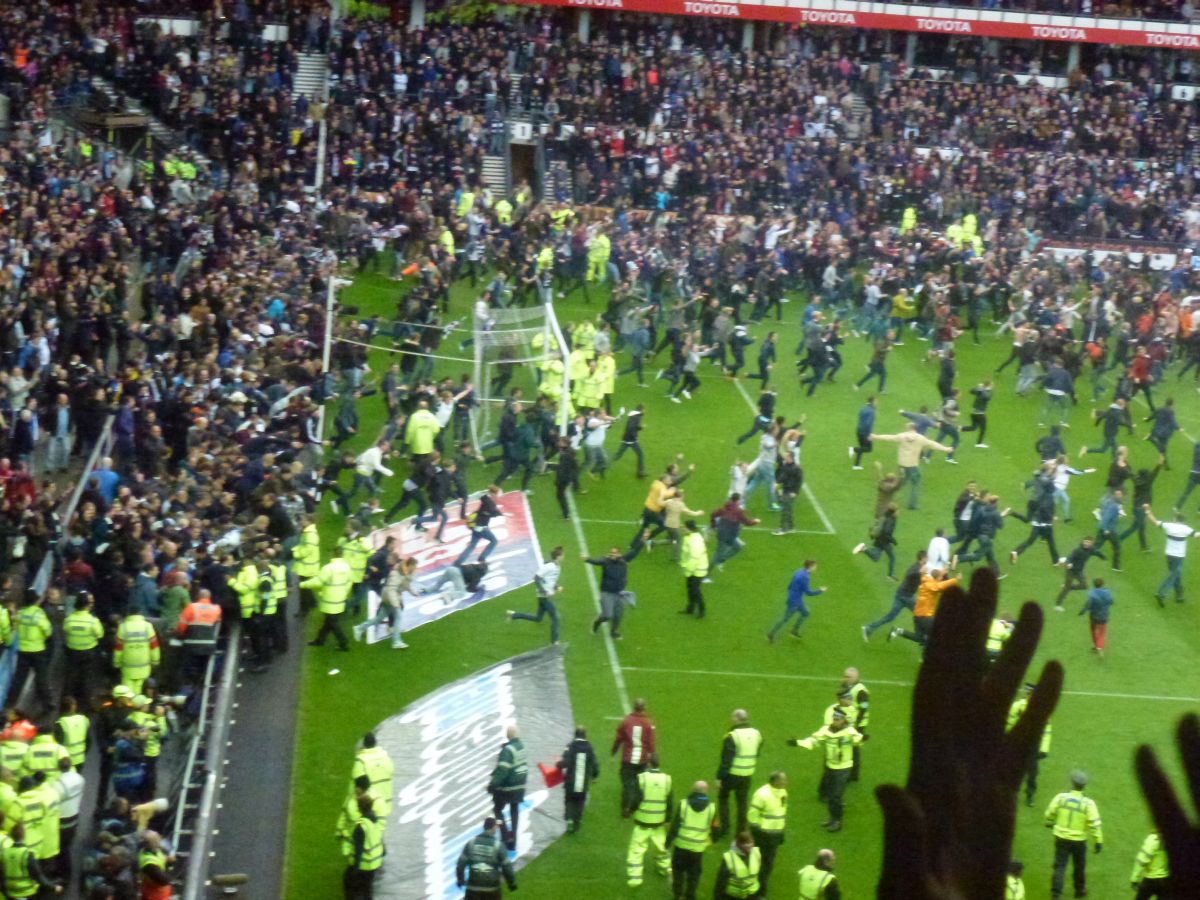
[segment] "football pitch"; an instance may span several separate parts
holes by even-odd
[[[731,710],[744,707],[765,738],[753,786],[781,768],[791,779],[787,834],[772,877],[771,897],[796,897],[795,873],[823,847],[834,848],[844,897],[872,897],[880,865],[882,816],[871,792],[874,784],[906,780],[911,689],[920,660],[914,643],[886,640],[886,627],[864,645],[859,627],[888,610],[894,590],[885,566],[850,551],[869,536],[875,493],[874,458],[896,471],[895,447],[879,443],[863,471],[852,472],[847,455],[863,393],[852,391],[870,355],[867,343],[848,337],[838,378],[806,399],[792,370],[804,298],[793,295],[782,320],[751,327],[750,363],[769,329],[781,334],[772,385],[780,393],[776,412],[791,421],[807,415],[801,454],[806,488],[796,504],[796,534],[773,536],[778,520],[760,491],[747,508],[762,524],[743,533],[746,548],[705,586],[706,619],[679,616],[685,602],[683,577],[664,544],[638,557],[628,568],[639,605],[626,613],[621,642],[591,633],[596,588],[579,557],[630,544],[648,487],[628,453],[598,482],[583,474],[574,518],[560,517],[551,474],[534,479],[530,501],[544,557],[557,544],[566,549],[559,602],[574,719],[587,729],[602,762],[580,833],[562,838],[518,874],[520,897],[552,899],[671,895],[649,866],[642,888],[626,888],[624,859],[631,825],[620,817],[618,764],[608,753],[617,719],[641,696],[656,721],[662,768],[673,776],[678,800],[698,778],[713,783]],[[1000,611],[1014,615],[1024,600],[1041,602],[1048,619],[1030,681],[1043,660],[1058,659],[1066,666],[1066,681],[1033,808],[1020,808],[1014,855],[1025,862],[1029,897],[1048,897],[1053,845],[1042,812],[1075,767],[1087,770],[1104,823],[1104,853],[1087,861],[1091,897],[1126,896],[1133,859],[1151,823],[1133,774],[1132,755],[1138,743],[1155,744],[1174,778],[1179,772],[1171,734],[1179,716],[1200,706],[1194,662],[1199,658],[1200,548],[1193,547],[1184,575],[1187,602],[1159,608],[1152,594],[1165,573],[1162,532],[1149,530],[1149,552],[1139,552],[1136,536],[1124,541],[1121,574],[1099,559],[1089,563],[1088,577],[1103,576],[1115,595],[1106,659],[1093,656],[1080,591],[1069,596],[1065,613],[1051,611],[1063,577],[1039,542],[1010,567],[1006,555],[1029,531],[1010,517],[995,542],[1002,573]],[[333,833],[359,737],[436,687],[548,642],[548,625],[506,621],[505,609],[536,609],[532,586],[422,627],[407,637],[408,651],[355,643],[351,653],[306,647],[286,862],[288,898],[339,897],[343,862]],[[732,463],[755,458],[757,439],[734,445],[753,420],[758,381],[731,382],[706,361],[700,370],[702,386],[690,401],[671,403],[652,374],[670,358],[663,350],[641,390],[632,374],[618,379],[613,408],[646,404],[642,441],[651,478],[680,452],[696,471],[685,485],[687,506],[709,512],[725,501]],[[950,528],[954,498],[971,478],[1023,514],[1023,483],[1035,468],[1041,396],[1015,397],[1015,366],[997,377],[986,450],[965,434],[954,466],[940,453],[924,468],[920,511],[899,511],[897,576],[940,526]],[[856,666],[871,693],[870,742],[863,747],[863,779],[848,789],[843,831],[830,835],[819,826],[827,813],[816,797],[822,758],[784,742],[816,731],[847,666]],[[1108,455],[1076,456],[1082,443],[1100,444],[1084,378],[1064,438],[1072,464],[1100,470],[1070,481],[1074,522],[1055,526],[1060,555],[1096,530],[1091,512],[1103,492]],[[887,392],[879,398],[878,434],[904,430],[899,410],[937,405],[937,362],[925,362],[929,346],[907,331],[889,359]],[[813,599],[802,636],[768,644],[764,633],[782,611],[788,578],[807,557],[819,562],[814,581],[829,591]],[[978,347],[967,334],[958,340],[958,385],[964,396],[1008,355],[1011,342],[988,325]],[[339,302],[391,319],[405,286],[368,273],[343,292]],[[1181,433],[1171,441],[1170,464],[1155,483],[1154,510],[1167,516],[1188,477],[1193,442]],[[1173,394],[1183,431],[1200,438],[1200,394],[1171,372],[1155,392],[1158,402]],[[1137,434],[1126,437],[1135,470],[1155,464],[1143,402],[1133,402]],[[358,453],[385,424],[379,395],[360,401],[360,433],[345,447]],[[605,299],[574,293],[555,304],[562,324],[602,313]],[[453,290],[452,315],[469,326],[474,290],[462,283]],[[342,525],[322,503],[322,542],[331,547]],[[699,896],[709,896],[720,857],[710,850]],[[385,510],[401,493],[399,473],[382,484]],[[497,467],[473,467],[471,490],[484,488]],[[370,376],[377,381],[393,355],[372,351]],[[458,376],[472,367],[447,361],[435,373]],[[621,421],[607,435],[609,457],[619,448]],[[439,353],[453,355],[465,333],[448,337]]]

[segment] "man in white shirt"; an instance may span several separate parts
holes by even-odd
[[[63,850],[58,859],[60,877],[68,877],[70,873],[71,850],[74,840],[85,783],[84,777],[72,766],[69,758],[61,758],[59,762],[59,770],[58,779],[52,783],[59,796],[58,809],[60,846]]]
[[[370,496],[378,495],[378,475],[392,476],[393,471],[383,465],[382,460],[384,453],[390,449],[390,442],[382,440],[361,453],[355,460],[355,471],[353,487],[345,500],[346,508],[349,509],[349,502],[357,493],[360,487],[365,488]]]
[[[948,540],[944,535],[944,529],[939,528],[929,543],[927,550],[927,558],[924,564],[924,572],[929,573],[939,570],[950,568],[950,545]]]
[[[1173,589],[1178,603],[1184,602],[1182,583],[1182,568],[1186,553],[1186,543],[1189,538],[1200,537],[1200,532],[1179,521],[1161,522],[1154,517],[1149,505],[1145,503],[1146,517],[1153,525],[1162,529],[1166,536],[1166,557],[1168,574],[1158,588],[1155,595],[1160,607],[1165,606],[1165,597],[1168,591]]]
[[[541,622],[545,616],[549,616],[551,631],[551,645],[557,645],[559,637],[559,615],[552,597],[563,590],[559,582],[561,571],[561,561],[564,551],[560,545],[551,550],[550,560],[543,564],[535,576],[534,580],[538,601],[537,615],[506,610],[509,620],[520,620]]]

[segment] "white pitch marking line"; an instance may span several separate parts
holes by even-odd
[[[621,666],[618,659],[610,631],[604,630],[603,636],[622,711],[626,713],[630,708],[630,700]],[[586,556],[591,557],[586,541],[572,490],[567,495],[575,535],[581,551]],[[592,565],[583,563],[597,615],[601,614],[602,610],[599,595],[599,591]]]
[[[837,681],[837,676],[821,676],[775,673],[675,669],[632,666],[625,666],[625,671],[705,677],[735,677],[777,680],[830,682]],[[1200,703],[1200,698],[1174,695],[1149,695],[1115,692],[1102,692],[1062,690],[1063,695],[1084,697],[1190,703]],[[916,683],[909,681],[870,679],[872,684],[902,687],[913,687]]]
[[[824,533],[835,536],[836,530],[811,489],[807,481],[802,484],[802,491],[813,507],[826,530]],[[752,411],[757,415],[758,408],[740,380],[735,380],[734,384]]]

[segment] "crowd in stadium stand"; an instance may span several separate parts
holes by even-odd
[[[614,18],[582,46],[565,19],[531,15],[504,26],[436,26],[415,34],[392,22],[332,22],[320,7],[239,2],[202,16],[199,35],[175,38],[134,24],[135,13],[187,11],[188,7],[99,5],[85,22],[72,6],[10,7],[0,14],[0,76],[13,103],[14,133],[0,151],[0,418],[0,518],[10,570],[11,617],[52,543],[64,554],[46,596],[56,619],[95,598],[108,663],[130,601],[159,631],[163,687],[113,694],[100,664],[78,697],[85,711],[98,712],[115,790],[88,866],[93,896],[133,896],[141,850],[158,859],[158,809],[131,809],[154,797],[145,755],[169,730],[155,698],[195,682],[168,642],[187,604],[205,589],[228,617],[239,617],[241,559],[283,560],[327,484],[315,418],[329,387],[319,375],[329,248],[366,266],[389,244],[402,260],[428,260],[400,318],[415,325],[441,324],[451,278],[496,264],[508,282],[486,286],[491,303],[530,302],[583,280],[596,235],[612,239],[600,269],[618,283],[606,315],[619,347],[634,341],[646,303],[665,306],[652,338],[661,347],[694,322],[708,342],[729,343],[722,307],[750,320],[776,314],[785,288],[806,287],[875,341],[899,325],[936,341],[991,320],[1041,328],[1021,366],[1064,362],[1069,371],[1132,395],[1123,367],[1146,345],[1157,373],[1176,360],[1200,360],[1200,343],[1180,300],[1196,287],[1188,251],[1163,273],[1110,260],[1057,262],[1037,250],[1043,236],[1194,243],[1200,236],[1192,156],[1197,104],[1173,99],[1160,57],[1113,57],[1059,89],[1015,82],[1020,70],[976,57],[950,81],[907,68],[881,39],[811,31],[784,33],[772,51],[741,52],[739,27]],[[90,95],[89,75],[100,73],[185,137],[191,148],[162,150],[149,168],[92,141],[43,139],[54,111]],[[507,199],[481,187],[481,170],[510,110],[528,111],[548,128],[551,155],[566,162],[571,185],[542,205],[523,186]],[[34,698],[0,738],[0,755],[14,780],[24,768],[22,744],[61,728],[59,711],[33,660]],[[414,384],[441,336],[431,329],[396,333],[418,356],[405,358],[393,432],[402,436],[404,411],[446,385]],[[106,415],[114,416],[112,463],[101,461],[72,521],[59,521],[64,479],[93,449]],[[978,5],[1190,19],[1189,4],[983,3]],[[328,100],[291,93],[299,52],[328,52],[334,83]],[[316,200],[302,189],[314,180],[320,122],[328,125],[327,190]],[[362,350],[340,344],[334,364],[350,385],[361,375]],[[804,352],[840,343],[840,327],[808,323]],[[260,665],[285,647],[264,631],[252,648]],[[1099,357],[1060,340],[1073,327],[1101,348]],[[288,23],[289,42],[262,41],[262,24]],[[36,800],[44,789],[32,771],[12,787]],[[865,297],[851,294],[853,268],[869,272]],[[1085,280],[1092,294],[1082,305],[1066,299]]]

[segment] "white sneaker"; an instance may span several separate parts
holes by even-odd
[[[366,628],[366,624],[358,624],[353,627],[353,636],[356,641],[361,642],[363,639]]]
[[[772,536],[782,536],[788,533],[785,530],[779,529],[772,532]]]
[[[856,554],[860,553],[864,550],[866,546],[864,542],[860,542],[852,549],[852,554]]]
[[[702,579],[702,584],[710,584],[712,583],[712,579],[707,577],[706,577]]]
[[[682,402],[679,397],[672,395],[669,399],[674,403],[678,404]]]
[[[399,649],[403,650],[405,649],[409,649],[409,645],[402,641],[400,642],[392,644],[392,649]]]
[[[680,393],[682,393],[683,397],[689,400],[693,398],[690,392],[686,390],[684,390]]]
[[[989,449],[989,445],[985,443],[979,443],[975,445],[977,450],[978,449]]]
[[[505,611],[505,614],[508,619],[511,620],[515,614],[515,610],[510,609]]]
[[[861,632],[864,642],[869,643],[870,637],[870,633],[866,625],[862,625],[861,628]]]
[[[851,447],[848,447],[848,455],[852,460],[853,458],[855,453],[855,449],[853,446],[849,446]]]
[[[852,466],[852,471],[862,471],[863,467],[860,465],[856,465]]]
[[[947,457],[946,461],[947,463],[957,465],[958,461],[952,457]]]

